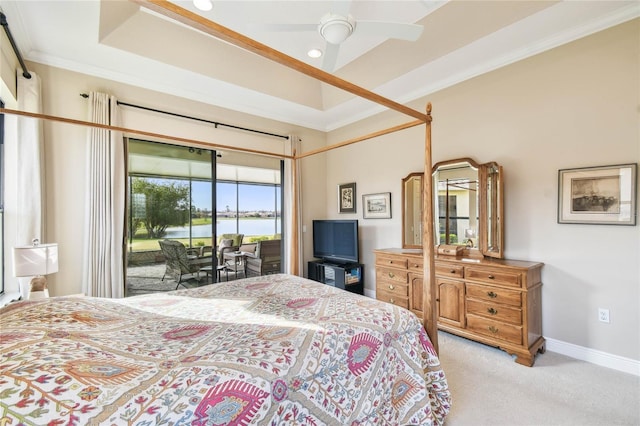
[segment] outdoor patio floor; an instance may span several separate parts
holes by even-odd
[[[151,293],[164,292],[176,290],[177,282],[171,278],[167,277],[162,280],[166,267],[165,263],[158,263],[141,266],[132,266],[127,268],[125,297]],[[196,287],[212,283],[211,277],[202,271],[200,274],[192,274],[180,284],[179,289]],[[236,279],[236,275],[232,270],[228,274],[228,280],[232,280]],[[227,280],[227,275],[224,271],[221,278],[223,282]],[[242,273],[240,273],[238,278],[242,278]]]

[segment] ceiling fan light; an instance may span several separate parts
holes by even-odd
[[[308,56],[312,58],[317,58],[321,57],[323,53],[322,50],[314,48],[315,49],[310,49],[307,53]]]
[[[211,0],[193,0],[193,3],[196,8],[202,11],[210,11],[213,7]]]
[[[319,28],[319,31],[322,37],[328,42],[332,44],[339,44],[345,41],[352,33],[356,23],[351,19],[336,15],[331,15],[321,21]]]

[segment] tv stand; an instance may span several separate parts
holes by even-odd
[[[334,263],[324,260],[314,260],[308,262],[308,278],[312,280],[316,281],[362,295],[364,294],[364,269],[362,264],[358,263]]]

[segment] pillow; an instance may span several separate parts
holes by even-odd
[[[219,248],[221,249],[225,247],[231,247],[233,244],[233,239],[225,239],[221,240]]]

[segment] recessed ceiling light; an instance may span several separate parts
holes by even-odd
[[[193,0],[193,3],[196,8],[202,11],[208,11],[212,9],[213,7],[211,0]]]
[[[307,53],[308,56],[312,58],[317,58],[321,57],[323,53],[320,49],[314,49],[316,48],[309,50]]]

